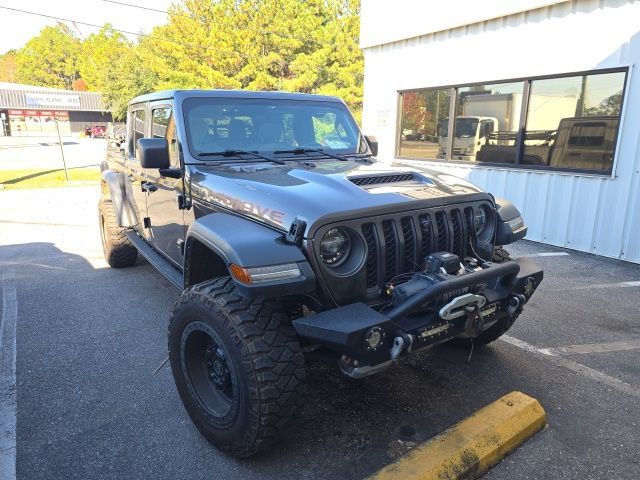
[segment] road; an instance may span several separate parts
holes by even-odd
[[[63,165],[60,147],[57,138],[49,137],[0,137],[0,170],[39,169],[62,169]],[[97,139],[70,137],[62,137],[65,158],[68,168],[84,167],[98,164],[103,158],[106,145],[106,139]]]
[[[156,371],[166,357],[166,331],[169,309],[179,293],[143,260],[130,269],[109,269],[102,258],[96,216],[97,190],[85,188],[0,192],[0,268],[4,302],[3,331],[17,330],[17,479],[95,479],[360,479],[391,461],[406,441],[421,442],[508,392],[516,389],[538,398],[548,413],[548,427],[489,472],[488,479],[640,479],[639,438],[640,400],[640,266],[523,241],[511,247],[513,255],[530,255],[546,269],[544,282],[507,338],[475,352],[469,365],[465,364],[468,352],[444,345],[401,362],[387,372],[359,381],[346,378],[330,365],[314,365],[309,368],[309,398],[300,422],[276,448],[254,459],[239,461],[219,453],[198,434],[181,405],[167,365]],[[0,418],[11,418],[11,375],[0,376]],[[5,336],[0,347],[4,355],[11,350]]]

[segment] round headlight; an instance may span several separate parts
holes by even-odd
[[[476,235],[480,235],[486,227],[487,223],[487,216],[485,208],[481,207],[475,209],[474,216],[474,226]]]
[[[332,228],[326,232],[320,243],[320,255],[322,262],[331,267],[336,267],[342,264],[348,257],[351,247],[351,242],[348,233],[339,228]]]

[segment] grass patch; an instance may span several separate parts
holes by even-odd
[[[90,185],[98,182],[100,178],[100,172],[98,167],[84,167],[80,168],[68,168],[69,182],[66,181],[63,169],[36,170],[37,169],[23,170],[0,170],[0,189],[23,189],[46,188]]]

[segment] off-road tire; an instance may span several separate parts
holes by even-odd
[[[518,316],[518,313],[512,317],[504,317],[482,333],[477,337],[473,339],[474,346],[482,346],[490,343],[496,340],[508,331],[515,322]],[[502,263],[511,259],[509,252],[501,246],[495,246],[492,258],[493,263]],[[466,347],[471,345],[471,338],[456,338],[448,342],[452,345]]]
[[[198,284],[184,291],[174,305],[168,331],[168,343],[169,357],[176,386],[186,410],[198,429],[207,440],[222,450],[240,457],[251,456],[272,444],[298,415],[302,408],[306,391],[304,357],[288,315],[277,301],[264,299],[248,299],[239,294],[233,281],[227,276]],[[198,358],[189,352],[189,339],[194,330],[199,335],[198,329],[212,330],[221,342],[225,363],[236,376],[236,393],[230,413],[214,416],[198,395],[197,389],[215,388],[214,382],[204,387],[195,367],[188,368],[188,358]]]
[[[134,265],[137,259],[138,251],[129,241],[124,232],[126,230],[119,226],[116,218],[114,209],[111,202],[103,199],[99,203],[99,214],[100,230],[102,241],[104,255],[107,262],[112,268],[119,268],[128,267]]]
[[[492,262],[497,263],[502,263],[511,259],[509,252],[502,246],[495,246],[494,251],[492,257]]]

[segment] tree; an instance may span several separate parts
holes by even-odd
[[[77,64],[79,73],[81,77],[87,84],[89,91],[102,91],[107,88],[107,79],[112,76],[111,72],[115,67],[119,60],[124,54],[126,50],[133,48],[131,44],[123,34],[114,30],[111,24],[105,24],[98,33],[92,34],[87,37],[82,44]]]
[[[402,94],[402,124],[401,128],[404,130],[410,130],[414,132],[418,132],[424,129],[426,120],[426,103],[425,94],[422,92],[406,92]]]
[[[150,68],[158,78],[158,88],[234,88],[258,90],[281,90],[338,95],[345,99],[359,116],[362,100],[363,57],[358,45],[360,0],[218,0],[210,2],[195,0],[185,0],[182,4],[172,7],[169,23],[154,29],[143,45]]]
[[[16,59],[17,53],[15,50],[10,50],[0,56],[0,81],[5,82],[9,82],[13,83],[17,81],[16,63]]]
[[[77,62],[81,46],[81,42],[65,24],[59,24],[55,27],[45,27],[41,30],[39,35],[29,40],[24,47],[17,52],[16,59],[18,81],[22,83],[57,88],[71,89],[74,81],[79,77],[77,69]]]
[[[612,95],[603,99],[597,106],[589,107],[585,109],[585,116],[616,116],[620,115],[620,111],[622,103],[622,90]]]
[[[128,102],[133,98],[139,95],[151,92],[158,89],[158,78],[149,67],[150,59],[146,57],[144,48],[137,47],[125,50],[120,58],[115,61],[112,68],[107,69],[105,80],[105,86],[102,93],[104,103],[112,112],[114,119],[119,120],[125,120]]]

